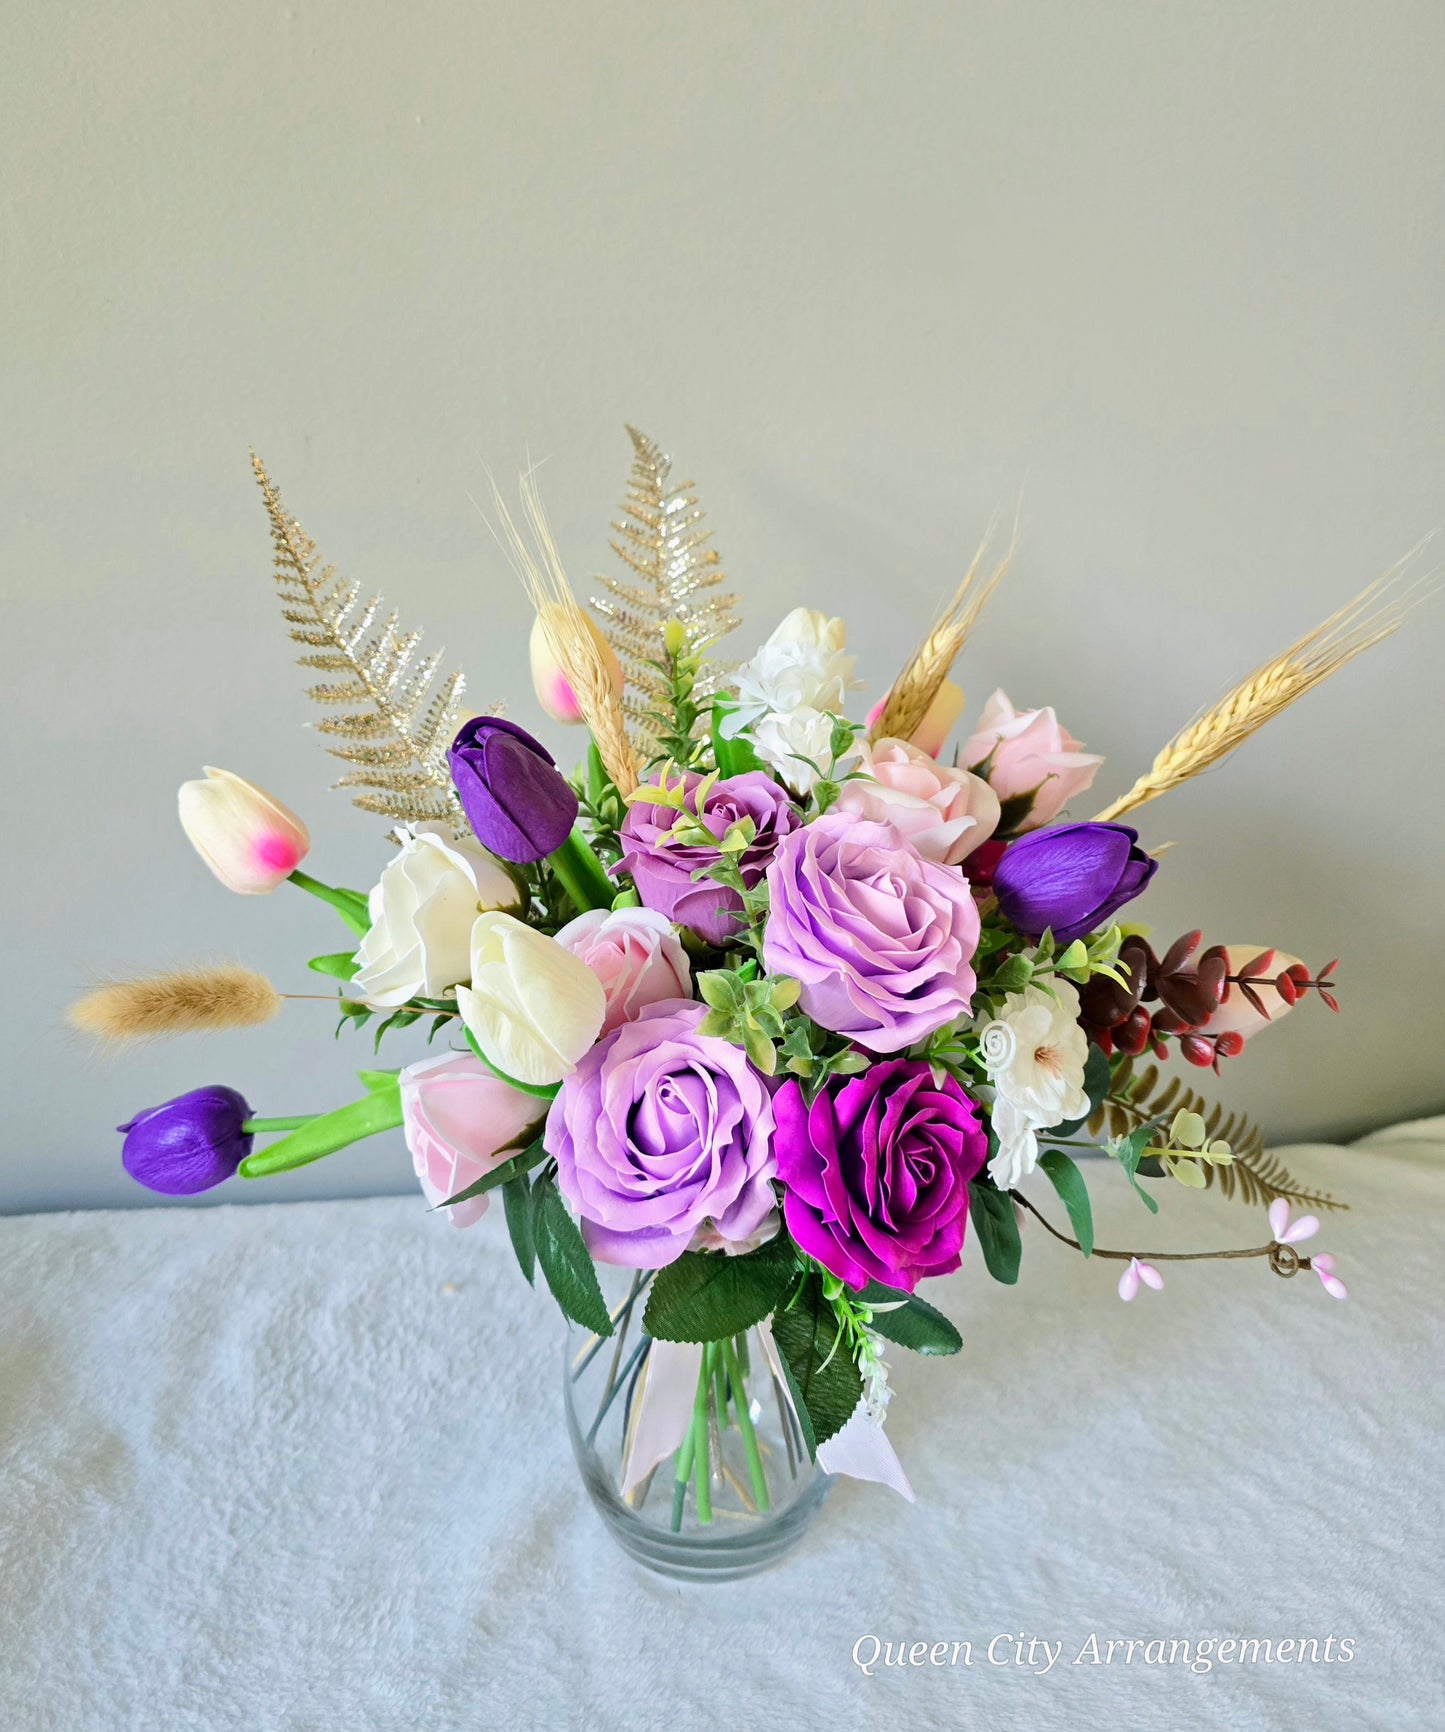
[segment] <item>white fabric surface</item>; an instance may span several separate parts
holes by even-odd
[[[800,1727],[1179,1728],[1439,1728],[1441,1703],[1439,1239],[1445,1119],[1384,1133],[1353,1149],[1289,1150],[1291,1165],[1354,1203],[1311,1244],[1336,1251],[1351,1300],[1331,1301],[1311,1274],[1283,1282],[1261,1262],[1169,1265],[1166,1291],[1119,1303],[1116,1264],[1091,1263],[1029,1230],[1020,1287],[997,1288],[976,1257],[930,1295],[960,1323],[966,1349],[949,1363],[899,1357],[890,1432],[919,1495],[914,1507],[876,1487],[839,1482],[815,1529],[782,1568],[742,1584],[695,1588],[647,1576],[611,1544],[576,1479],[561,1418],[558,1320],[515,1274],[500,1212],[459,1233],[409,1199],[18,1217],[0,1221],[0,1719],[7,1732],[334,1732],[378,1729]],[[1117,1173],[1090,1168],[1101,1244],[1163,1247],[1264,1243],[1263,1212],[1176,1193],[1150,1218]],[[1201,1676],[1181,1667],[1070,1664],[1091,1633],[1107,1638],[1351,1638],[1352,1663],[1227,1664]],[[895,1642],[972,1641],[973,1667],[857,1670],[850,1651],[868,1633]],[[1000,1632],[1064,1642],[1063,1659],[1044,1675],[986,1663],[985,1645]]]

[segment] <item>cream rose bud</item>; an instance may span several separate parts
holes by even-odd
[[[267,894],[294,871],[309,851],[309,830],[297,816],[258,786],[230,772],[206,765],[205,779],[184,782],[178,792],[179,819],[186,835],[209,868],[226,887],[240,894]]]
[[[790,611],[773,631],[765,646],[771,648],[787,643],[801,644],[809,649],[829,653],[841,651],[846,648],[846,624],[840,617],[831,617],[816,609],[797,607]]]
[[[645,1006],[659,1001],[693,998],[690,964],[671,922],[662,914],[651,908],[633,907],[610,911],[593,909],[573,919],[556,934],[556,942],[588,965],[602,985],[607,1002],[602,1034],[634,1019]]]
[[[1051,822],[1072,798],[1089,788],[1104,758],[1081,751],[1081,744],[1060,725],[1052,708],[1016,712],[1004,691],[996,690],[985,706],[973,735],[963,746],[959,760],[968,768],[988,780],[1004,804],[1003,824],[1007,834],[1034,829]]]
[[[943,865],[956,865],[993,834],[1000,817],[1000,799],[987,782],[965,770],[937,763],[927,751],[900,739],[884,738],[866,748],[859,766],[866,778],[844,782],[834,808],[874,821],[890,823],[925,858]]]
[[[1199,1033],[1212,1036],[1224,1033],[1237,1033],[1246,1040],[1278,1020],[1293,1007],[1280,994],[1273,984],[1262,982],[1253,988],[1264,1007],[1265,1015],[1256,1009],[1238,986],[1228,986],[1226,998],[1200,1028]],[[1264,954],[1269,947],[1261,945],[1230,945],[1225,947],[1230,975],[1240,975],[1255,958]],[[1268,968],[1270,982],[1282,972],[1299,965],[1299,959],[1276,950]]]
[[[471,929],[470,986],[458,985],[456,995],[462,1018],[484,1057],[505,1076],[531,1086],[545,1086],[562,1081],[600,1036],[608,1006],[604,986],[587,964],[549,936],[539,932],[504,912],[492,912],[479,915]]]
[[[418,995],[434,999],[470,976],[471,929],[480,911],[517,905],[519,898],[515,883],[493,855],[476,842],[457,840],[442,824],[426,823],[396,830],[400,851],[388,864],[369,896],[370,927],[356,954],[359,968],[351,983],[351,993],[374,1008],[393,1008]]]
[[[534,689],[541,707],[553,720],[570,725],[583,723],[585,719],[574,690],[551,647],[548,637],[549,623],[563,616],[563,610],[555,604],[548,604],[540,609],[533,625],[530,641],[530,660]],[[615,651],[589,616],[582,614],[580,618],[598,647],[615,691],[620,695],[623,687],[623,670]]]

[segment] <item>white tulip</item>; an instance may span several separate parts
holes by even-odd
[[[231,772],[205,766],[205,779],[183,782],[178,793],[179,818],[186,835],[213,873],[228,888],[241,894],[265,894],[273,890],[295,870],[310,849],[307,827],[295,814],[256,785]]]
[[[388,864],[369,897],[371,925],[356,954],[360,967],[349,988],[355,997],[376,1008],[393,1008],[418,995],[435,998],[470,977],[472,928],[480,911],[515,906],[520,898],[514,880],[488,851],[472,840],[458,841],[442,824],[428,823],[397,830],[401,850]]]
[[[597,1040],[607,1012],[607,999],[602,983],[588,965],[549,936],[500,911],[479,915],[471,932],[470,986],[457,986],[457,1007],[483,1055],[502,1075],[533,1087],[562,1081]]]

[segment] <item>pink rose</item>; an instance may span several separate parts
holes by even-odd
[[[1081,745],[1059,723],[1052,707],[1018,713],[1002,690],[997,690],[986,704],[975,731],[962,748],[961,763],[988,780],[1003,802],[1002,831],[1010,835],[1051,822],[1073,797],[1090,787],[1103,757],[1081,751]]]
[[[877,822],[891,823],[921,856],[943,865],[956,865],[993,834],[1000,817],[1000,798],[985,780],[965,770],[937,763],[927,751],[900,739],[886,738],[873,743],[860,766],[868,779],[845,781],[833,808]]]
[[[658,911],[638,906],[609,911],[593,909],[576,917],[556,934],[557,942],[587,965],[602,983],[606,999],[606,1013],[599,1039],[624,1023],[635,1020],[643,1008],[656,1002],[693,997],[689,960],[669,920]]]
[[[499,1166],[515,1153],[528,1129],[540,1131],[547,1102],[506,1085],[471,1054],[449,1053],[404,1067],[399,1077],[404,1134],[424,1196],[434,1207]],[[482,1194],[448,1210],[454,1227],[470,1226],[486,1212],[490,1195]]]
[[[1278,1020],[1293,1007],[1272,984],[1261,982],[1253,987],[1267,1014],[1257,1011],[1237,985],[1227,985],[1225,999],[1198,1031],[1203,1034],[1213,1036],[1225,1033],[1236,1033],[1246,1040]],[[1225,947],[1230,975],[1240,975],[1254,959],[1263,955],[1269,947],[1256,945],[1230,945]],[[1270,981],[1291,968],[1300,966],[1299,959],[1276,950],[1268,966]]]
[[[963,709],[965,698],[963,689],[950,679],[944,678],[923,719],[910,737],[909,743],[918,747],[932,757],[937,757],[948,735]],[[866,722],[870,729],[877,723],[887,705],[887,693],[868,712]]]

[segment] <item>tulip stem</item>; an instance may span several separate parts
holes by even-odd
[[[370,927],[367,899],[359,892],[328,886],[297,869],[289,874],[289,881],[333,907],[350,929],[359,936],[364,936]]]
[[[298,1129],[321,1115],[315,1114],[309,1114],[289,1117],[249,1118],[243,1121],[241,1127],[242,1131],[248,1134],[286,1132]]]
[[[580,913],[594,909],[610,909],[619,888],[608,876],[596,854],[580,828],[575,827],[559,848],[547,860]]]
[[[308,1164],[368,1136],[402,1124],[399,1084],[394,1076],[359,1100],[324,1114],[312,1116],[266,1149],[249,1155],[240,1163],[239,1172],[242,1178],[258,1178]]]

